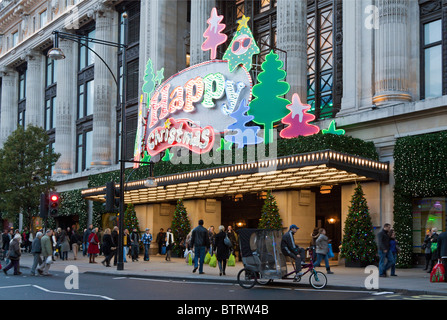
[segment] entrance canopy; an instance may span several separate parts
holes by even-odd
[[[179,199],[206,198],[212,198],[239,193],[246,193],[270,190],[301,189],[325,185],[343,184],[364,181],[374,181],[389,182],[389,163],[376,161],[330,150],[313,152],[242,164],[229,165],[218,167],[163,176],[153,178],[156,186],[147,187],[147,179],[125,183],[125,203],[139,204],[172,201]],[[82,195],[85,199],[104,202],[105,186],[83,190]]]

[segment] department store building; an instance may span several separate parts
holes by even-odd
[[[296,93],[309,104],[317,126],[325,130],[334,119],[338,130],[343,128],[348,136],[374,143],[379,159],[373,159],[329,149],[285,155],[268,161],[224,164],[210,168],[159,175],[155,164],[155,187],[148,187],[145,179],[128,179],[124,202],[134,204],[141,228],[149,227],[154,233],[171,225],[176,199],[183,198],[193,226],[202,218],[207,226],[232,225],[236,227],[256,227],[267,189],[275,195],[284,227],[294,223],[301,227],[295,238],[300,245],[307,246],[314,227],[325,227],[336,245],[341,240],[344,223],[356,182],[361,182],[368,202],[373,224],[378,231],[385,222],[393,224],[395,198],[395,146],[399,139],[437,134],[447,131],[447,33],[442,31],[447,24],[447,2],[443,0],[172,0],[143,1],[95,0],[3,0],[0,4],[0,147],[17,126],[37,125],[45,128],[50,138],[50,146],[61,156],[52,171],[59,193],[82,189],[82,197],[87,200],[90,220],[94,213],[94,202],[104,201],[105,184],[91,185],[91,177],[120,170],[121,107],[116,96],[126,93],[126,159],[133,159],[139,106],[147,61],[152,60],[154,70],[164,69],[164,77],[168,78],[191,66],[210,60],[210,53],[201,49],[211,10],[215,7],[224,18],[228,40],[217,52],[217,59],[221,59],[238,26],[237,22],[245,15],[261,53],[254,57],[250,75],[255,83],[266,55],[272,50],[283,60],[290,89],[287,99]],[[436,227],[442,232],[445,228],[446,192],[425,192],[411,195],[413,250],[418,253],[427,228]],[[60,39],[58,44],[66,59],[56,61],[48,58],[47,53],[54,45],[54,30],[119,43],[127,39],[126,68],[123,68],[123,49]],[[75,215],[56,219],[61,227],[77,221]],[[123,69],[127,69],[126,90],[122,90]],[[128,15],[128,29],[123,28],[123,12]],[[270,166],[276,167],[271,172],[260,170]],[[114,72],[118,86],[108,68]]]

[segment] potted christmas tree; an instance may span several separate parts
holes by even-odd
[[[364,267],[375,262],[377,254],[377,246],[367,202],[361,185],[357,184],[355,191],[352,197],[351,204],[345,223],[343,241],[342,239],[341,257],[345,258],[346,267]]]
[[[262,210],[261,218],[259,222],[258,229],[282,229],[282,220],[279,214],[279,210],[277,205],[276,200],[271,191],[268,191]]]

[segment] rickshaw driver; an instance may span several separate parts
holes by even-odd
[[[302,265],[305,264],[305,249],[301,248],[295,244],[294,238],[294,234],[296,233],[299,228],[294,224],[289,226],[289,231],[285,233],[282,237],[281,244],[281,250],[284,255],[290,257],[295,260],[295,268],[297,272],[297,275],[302,275]]]

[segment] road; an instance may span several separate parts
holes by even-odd
[[[34,277],[26,275],[27,269],[22,276],[16,276],[0,274],[0,300],[146,300],[211,301],[222,303],[240,301],[252,301],[277,303],[274,301],[303,300],[386,300],[392,299],[405,300],[419,300],[424,299],[428,300],[447,299],[445,296],[406,296],[389,292],[375,293],[366,291],[346,290],[315,290],[310,287],[284,286],[271,285],[267,286],[256,286],[251,289],[244,289],[236,284],[186,281],[176,281],[128,277],[115,277],[103,275],[84,273],[79,274],[71,273],[54,272],[52,277]]]

